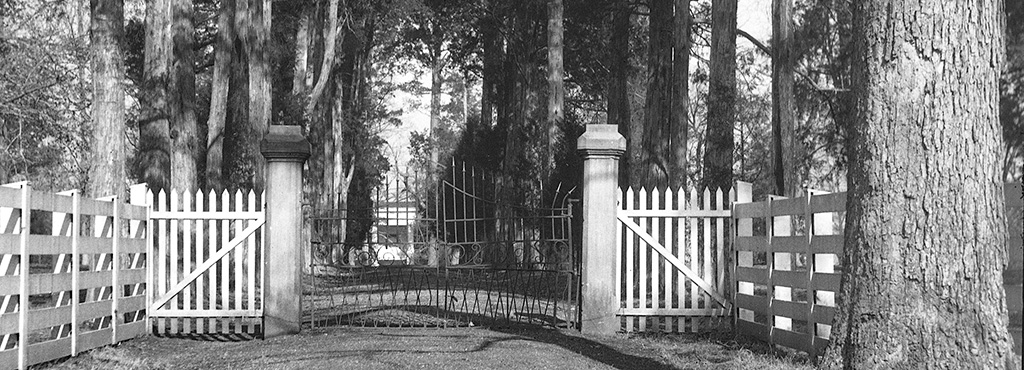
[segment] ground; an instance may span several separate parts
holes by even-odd
[[[358,368],[362,370],[403,368],[450,369],[648,369],[811,369],[806,360],[770,350],[764,345],[736,342],[733,337],[720,335],[590,336],[571,331],[534,328],[510,329],[461,328],[452,329],[335,328],[323,330],[308,330],[299,335],[260,340],[232,340],[228,338],[175,338],[145,337],[124,342],[115,347],[102,348],[82,354],[77,357],[39,366],[44,369],[285,369]]]

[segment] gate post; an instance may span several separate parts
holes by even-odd
[[[615,265],[617,252],[616,228],[620,226],[616,220],[619,159],[626,149],[626,140],[617,132],[617,125],[605,124],[592,124],[586,126],[586,132],[578,138],[577,149],[583,157],[583,196],[582,283],[581,301],[582,309],[581,331],[585,333],[608,334],[617,332],[620,328],[617,312],[620,306],[617,294],[619,287],[615,286],[617,269]]]
[[[303,137],[300,126],[270,126],[269,130],[261,144],[261,153],[267,159],[266,178],[266,224],[265,257],[263,273],[264,297],[264,316],[263,329],[265,338],[286,334],[299,333],[301,326],[301,274],[302,270],[301,237],[302,215],[301,211],[302,189],[302,168],[311,151],[309,142]]]

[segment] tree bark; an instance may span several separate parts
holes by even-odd
[[[125,68],[122,56],[123,52],[124,30],[123,0],[94,0],[91,4],[91,21],[90,44],[93,93],[92,115],[93,123],[92,156],[90,169],[87,196],[94,197],[114,195],[125,197],[125,163],[126,159],[125,126],[125,94],[123,84]]]
[[[704,154],[703,175],[705,186],[726,190],[731,187],[733,176],[733,157],[734,143],[733,134],[736,112],[736,94],[735,71],[736,65],[736,26],[737,0],[712,0],[712,25],[707,122],[706,145]]]
[[[310,41],[309,29],[313,15],[314,8],[311,6],[305,6],[298,21],[298,26],[296,32],[296,37],[294,71],[292,85],[292,94],[297,96],[303,94],[306,90],[306,80]]]
[[[171,39],[172,50],[168,103],[171,145],[171,187],[178,191],[193,191],[198,188],[199,160],[202,156],[198,135],[198,127],[195,109],[195,94],[193,6],[191,0],[172,0],[170,9],[172,18]]]
[[[627,0],[616,0],[611,10],[611,37],[608,52],[609,77],[607,87],[607,111],[609,124],[618,125],[618,131],[627,141],[626,155],[621,159],[619,180],[620,184],[628,185],[633,163],[639,156],[632,154],[641,146],[631,139],[631,120],[630,103],[628,93],[628,85],[630,69],[629,60],[629,52],[630,12]]]
[[[1007,248],[1007,232],[999,164],[1002,146],[998,115],[998,79],[1005,53],[1001,0],[970,2],[869,0],[854,3],[854,87],[856,114],[847,145],[850,152],[843,272],[831,340],[822,364],[824,368],[976,368],[981,369],[1018,368],[1007,329],[1006,295],[1001,281]]]
[[[673,174],[669,172],[669,158],[672,153],[669,143],[670,122],[672,109],[672,94],[673,0],[651,0],[648,59],[648,86],[646,100],[641,157],[642,178],[633,180],[643,186],[664,186]]]
[[[490,129],[493,125],[496,100],[498,95],[498,86],[500,85],[501,75],[500,71],[503,57],[503,52],[501,48],[500,34],[498,31],[498,22],[493,14],[489,14],[482,20],[481,33],[484,54],[483,59],[483,76],[481,84],[481,126]],[[493,12],[493,5],[488,1],[488,5]]]
[[[224,134],[223,176],[227,182],[225,186],[231,188],[254,188],[253,177],[255,170],[252,166],[256,162],[253,156],[261,156],[257,149],[250,145],[249,119],[250,113],[248,54],[244,43],[245,35],[248,31],[248,2],[237,0],[234,4],[233,27],[236,35],[233,40],[232,55],[228,93],[228,110]]]
[[[309,101],[306,108],[306,115],[312,114],[322,95],[324,90],[327,86],[329,77],[335,58],[335,49],[339,30],[338,25],[338,10],[339,0],[330,0],[328,11],[328,20],[327,29],[325,33],[324,42],[322,63],[318,77],[311,93]]]
[[[248,8],[249,20],[248,24],[249,30],[245,34],[246,51],[248,55],[249,81],[249,129],[250,135],[247,139],[247,145],[251,147],[254,162],[253,185],[257,192],[263,189],[265,181],[265,160],[259,152],[259,145],[270,124],[272,111],[271,90],[271,67],[268,53],[271,24],[271,5],[270,0],[251,1]]]
[[[791,27],[793,0],[773,0],[772,5],[772,111],[772,163],[775,193],[779,195],[794,196],[800,191],[801,184],[798,179],[798,166],[796,153],[798,152],[800,143],[796,140],[794,128],[795,124],[794,97],[793,89],[794,83],[794,63],[792,55],[793,41],[793,31]]]
[[[548,86],[547,117],[548,124],[546,132],[547,143],[546,164],[547,173],[544,177],[544,181],[549,181],[557,165],[555,159],[557,144],[561,140],[560,125],[564,119],[564,98],[565,94],[564,83],[563,50],[563,0],[548,0],[548,38],[547,42],[548,60]]]
[[[431,177],[438,171],[439,159],[439,153],[437,131],[440,125],[440,114],[441,106],[440,97],[442,86],[442,69],[441,40],[434,40],[430,46],[431,60],[431,90],[429,123],[430,155],[430,162],[429,166]]]
[[[141,110],[139,124],[140,133],[137,172],[141,180],[147,183],[155,193],[170,186],[170,135],[168,117],[168,100],[170,49],[170,23],[169,0],[147,0],[143,76],[143,80],[139,93]]]
[[[235,10],[234,0],[222,0],[218,16],[218,31],[216,45],[214,70],[212,80],[210,110],[207,126],[208,126],[206,166],[206,184],[208,188],[220,191],[224,189],[224,179],[222,173],[223,162],[224,130],[228,107],[229,86],[232,56],[235,36],[233,15]]]
[[[689,122],[689,90],[688,86],[689,78],[690,30],[690,0],[675,0],[673,40],[673,65],[672,72],[673,82],[671,119],[669,127],[670,155],[668,164],[669,186],[674,189],[685,188],[688,176],[687,165]]]

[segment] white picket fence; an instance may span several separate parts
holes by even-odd
[[[171,191],[167,193],[162,191],[155,196],[151,193],[132,195],[146,200],[155,200],[150,217],[156,251],[153,256],[151,281],[154,287],[149,307],[154,332],[158,334],[258,334],[261,330],[263,307],[263,282],[265,203],[265,194],[238,191],[217,193],[198,191],[194,193]]]
[[[629,332],[695,332],[715,329],[728,322],[731,306],[724,293],[724,269],[722,264],[725,242],[726,225],[731,216],[723,191],[719,189],[713,193],[707,188],[700,194],[696,189],[636,190],[630,188],[619,192],[619,203],[617,235],[619,246],[617,255],[619,298],[622,330]]]
[[[23,368],[145,334],[146,284],[146,207],[122,203],[120,198],[83,199],[77,190],[53,194],[33,191],[27,182],[0,186],[0,366]],[[31,222],[38,217],[42,222]]]

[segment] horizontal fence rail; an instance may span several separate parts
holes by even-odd
[[[33,191],[28,182],[0,185],[0,365],[23,368],[145,334],[146,264],[147,207],[125,204],[121,198],[84,199],[77,190],[53,194]]]
[[[721,264],[724,254],[726,228],[731,215],[726,198],[731,192],[705,190],[700,193],[695,189],[637,190],[629,188],[619,192],[619,204],[617,234],[619,246],[616,258],[618,270],[619,316],[623,330],[629,332],[697,332],[719,328],[724,319],[729,316],[730,303],[724,294],[725,265]]]
[[[817,356],[822,354],[829,341],[842,268],[838,263],[843,252],[843,226],[846,208],[846,193],[830,193],[811,191],[799,198],[769,197],[766,201],[754,202],[742,195],[732,207],[736,230],[733,240],[735,293],[733,297],[736,332]],[[1016,343],[1016,352],[1021,353],[1021,211],[1022,207],[1020,182],[1004,186],[1010,238],[1009,266],[1004,273],[1004,281],[1010,315],[1010,331]],[[750,185],[741,182],[737,187]]]

